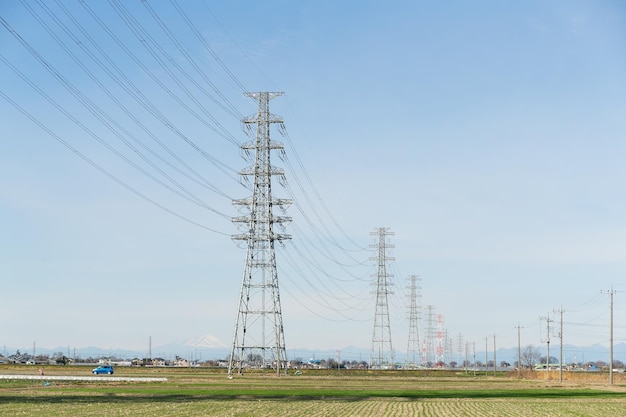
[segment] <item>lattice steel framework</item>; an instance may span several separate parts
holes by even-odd
[[[427,325],[426,340],[425,345],[423,351],[423,357],[424,363],[430,366],[435,366],[435,337],[434,318],[434,314],[435,306],[431,305],[427,306]]]
[[[278,207],[284,210],[292,201],[285,199],[278,199],[272,196],[272,176],[284,181],[284,171],[270,164],[271,151],[277,151],[284,157],[284,148],[282,143],[270,139],[270,126],[276,123],[281,130],[285,128],[281,118],[269,112],[269,101],[284,93],[270,92],[244,93],[258,102],[258,113],[243,119],[244,126],[250,131],[256,130],[256,139],[241,145],[244,155],[254,164],[239,172],[248,183],[252,178],[253,196],[232,202],[246,212],[243,216],[233,218],[233,222],[240,224],[245,232],[232,236],[234,240],[246,241],[247,245],[247,252],[229,362],[228,374],[230,378],[235,370],[241,374],[244,368],[251,369],[259,369],[274,368],[277,375],[281,375],[281,369],[287,370],[287,361],[275,253],[275,242],[290,239],[290,235],[275,233],[275,225],[281,226],[290,221],[290,217],[274,215],[273,208]]]
[[[410,285],[409,287],[410,291],[410,296],[409,312],[408,316],[409,320],[409,330],[407,348],[407,352],[405,362],[405,367],[421,364],[421,359],[419,362],[420,354],[419,320],[421,319],[421,286],[417,283],[422,281],[417,275],[409,275]]]
[[[443,327],[443,319],[445,318],[440,313],[437,317],[437,341],[435,353],[435,367],[443,366],[445,362],[445,349],[444,345],[445,333]]]
[[[377,249],[377,257],[373,258],[378,262],[376,277],[376,288],[375,292],[376,296],[375,312],[370,360],[370,367],[377,368],[393,367],[394,363],[394,355],[391,338],[391,331],[388,300],[388,295],[393,293],[388,289],[392,284],[388,279],[394,276],[387,272],[387,262],[395,259],[387,255],[387,249],[395,247],[387,242],[386,237],[394,235],[386,228],[379,228],[370,234],[378,237],[378,244],[371,247]]]

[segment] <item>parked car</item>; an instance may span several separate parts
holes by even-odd
[[[103,365],[97,367],[92,370],[92,374],[96,375],[99,374],[108,374],[110,375],[114,373],[114,371],[113,366],[107,365]]]

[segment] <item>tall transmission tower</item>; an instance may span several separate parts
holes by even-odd
[[[421,286],[417,283],[422,281],[417,275],[412,275],[409,277],[410,281],[409,327],[409,331],[405,366],[416,366],[418,362],[420,347],[419,327],[418,323],[421,318]]]
[[[389,314],[388,295],[393,293],[388,289],[392,284],[389,280],[393,275],[387,273],[387,261],[395,259],[387,255],[387,249],[395,247],[388,243],[386,238],[394,234],[383,227],[370,234],[378,237],[378,244],[370,247],[377,249],[377,256],[372,259],[377,260],[378,264],[376,276],[376,299],[372,343],[370,358],[370,367],[375,368],[393,367],[394,361],[394,356],[391,338],[391,330]]]
[[[241,208],[245,215],[232,218],[233,222],[240,224],[245,233],[233,235],[232,239],[247,242],[247,252],[243,275],[228,371],[229,378],[235,369],[241,374],[244,367],[263,369],[273,367],[276,371],[277,377],[287,366],[287,361],[275,253],[275,242],[290,239],[290,235],[275,233],[274,225],[281,226],[292,218],[274,215],[272,208],[276,206],[284,210],[292,201],[273,197],[271,184],[272,176],[284,181],[284,171],[270,164],[270,155],[272,150],[277,150],[284,157],[284,144],[270,139],[270,126],[277,123],[280,130],[285,128],[281,118],[270,113],[268,101],[284,93],[272,92],[244,93],[258,102],[258,113],[243,119],[244,126],[250,131],[256,130],[256,139],[241,145],[244,155],[253,165],[241,170],[240,175],[248,182],[253,179],[253,196],[232,202]]]

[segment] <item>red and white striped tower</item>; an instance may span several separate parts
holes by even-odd
[[[444,348],[444,342],[443,319],[443,315],[439,314],[437,317],[437,334],[435,354],[435,367],[439,367],[441,363],[445,363]]]

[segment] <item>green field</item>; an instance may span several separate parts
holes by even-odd
[[[513,374],[484,377],[448,372],[360,372],[346,373],[305,371],[301,376],[283,376],[279,378],[272,374],[249,374],[229,380],[224,372],[203,369],[139,368],[117,368],[116,376],[168,377],[168,382],[148,383],[124,383],[107,381],[89,382],[51,381],[49,386],[40,380],[0,380],[0,416],[6,416],[303,416],[532,416],[626,416],[626,387],[621,379],[609,387],[605,380],[595,381],[582,379],[560,382],[545,379],[545,373],[531,373],[528,379],[517,379]],[[45,368],[46,375],[89,375],[89,368],[60,366]],[[26,366],[0,367],[0,374],[36,374],[38,369]]]

